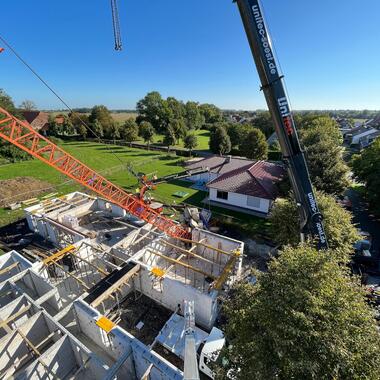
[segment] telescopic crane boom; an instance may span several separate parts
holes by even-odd
[[[272,43],[264,17],[260,0],[235,0],[239,9],[250,46],[258,72],[269,110],[270,111],[288,170],[295,196],[299,208],[301,220],[301,234],[309,235],[316,239],[319,249],[327,249],[328,245],[320,212],[317,205],[303,151],[301,149],[295,124],[292,115],[283,77],[276,59]]]

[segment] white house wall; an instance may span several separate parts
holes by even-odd
[[[252,207],[247,205],[247,199],[248,199],[247,195],[229,192],[228,195],[228,200],[221,199],[217,197],[217,190],[210,187],[209,192],[209,196],[210,200],[225,204],[239,207],[256,211],[267,214],[270,207],[271,201],[267,199],[260,198],[260,207]]]

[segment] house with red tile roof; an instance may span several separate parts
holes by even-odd
[[[25,119],[36,131],[43,132],[47,130],[49,125],[49,115],[47,112],[35,111],[23,111],[23,115]]]
[[[254,161],[241,158],[214,156],[186,164],[188,169],[205,168],[209,168],[209,172],[201,174],[202,178],[189,178],[194,181],[207,180],[206,186],[209,190],[209,200],[211,204],[244,212],[251,212],[266,217],[274,201],[278,195],[278,184],[286,175],[286,171],[283,165],[274,162],[262,161]]]

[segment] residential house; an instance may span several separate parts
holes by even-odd
[[[286,176],[286,170],[281,164],[272,162],[262,161],[255,161],[239,158],[213,156],[187,165],[187,169],[208,168],[210,172],[188,178],[193,181],[208,181],[206,185],[209,190],[209,200],[211,204],[244,212],[253,212],[258,215],[266,217],[269,212],[273,202],[278,195],[278,183]]]
[[[376,117],[371,119],[367,121],[366,121],[365,125],[368,127],[376,128],[380,128],[380,116],[376,116]]]
[[[47,112],[35,111],[23,111],[22,113],[25,119],[33,128],[35,130],[39,132],[44,132],[48,129],[49,123],[49,115]]]
[[[380,131],[371,127],[360,133],[354,135],[351,140],[351,147],[357,147],[358,149],[362,149],[367,147],[372,144],[373,141],[380,136]]]

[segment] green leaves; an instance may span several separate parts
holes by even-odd
[[[300,124],[303,126],[300,132],[301,143],[304,148],[310,174],[313,184],[317,189],[330,194],[340,194],[346,189],[349,184],[348,175],[349,169],[343,160],[342,136],[335,121],[328,117],[322,116],[307,118]]]
[[[211,131],[209,144],[210,148],[210,150],[214,153],[220,154],[221,155],[229,153],[231,150],[231,142],[226,130],[223,126],[220,125]]]
[[[366,195],[371,205],[371,209],[375,214],[380,215],[380,139],[377,139],[373,144],[359,155],[354,156],[352,160],[352,165],[355,176],[360,180],[366,183]]]
[[[268,159],[268,147],[265,136],[260,130],[256,128],[252,128],[245,136],[239,147],[241,154],[246,157],[251,159],[264,160]]]
[[[353,249],[352,244],[360,238],[356,229],[352,223],[352,217],[350,213],[337,204],[333,197],[317,191],[316,196],[320,211],[324,217],[324,225],[329,245],[342,260],[347,260],[348,255],[352,254]],[[274,240],[280,245],[297,245],[300,241],[300,222],[296,202],[292,199],[278,199],[273,206],[270,216],[271,224],[271,234]]]
[[[287,247],[281,252],[279,257],[270,263],[268,272],[259,274],[257,285],[239,284],[223,308],[228,320],[226,331],[231,346],[226,352],[229,362],[228,368],[237,379],[333,379],[379,379],[378,362],[380,358],[380,339],[370,310],[364,301],[362,290],[356,281],[352,281],[345,269],[340,266],[333,251],[318,252],[309,246],[299,246],[295,248]]]

